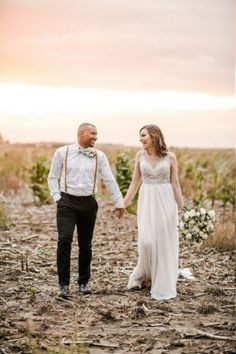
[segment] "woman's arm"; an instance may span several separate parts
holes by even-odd
[[[178,166],[176,156],[174,153],[170,152],[169,151],[169,155],[171,162],[171,183],[174,193],[176,202],[180,211],[183,207],[183,198],[181,188],[179,183],[178,174]]]
[[[124,198],[124,204],[126,208],[132,201],[140,185],[141,181],[141,175],[139,163],[141,152],[142,154],[142,151],[138,151],[135,157],[135,163],[132,180],[130,185]]]

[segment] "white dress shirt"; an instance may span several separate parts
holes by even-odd
[[[93,191],[95,174],[96,158],[91,158],[81,153],[78,153],[79,148],[79,144],[73,144],[69,146],[67,160],[66,177],[67,193],[74,196],[85,196],[92,195]],[[57,201],[61,198],[60,192],[65,192],[65,159],[67,146],[64,146],[57,149],[53,157],[50,170],[48,177],[48,183],[51,194],[54,200]],[[98,172],[102,177],[105,184],[112,194],[115,204],[117,208],[124,208],[123,198],[116,181],[113,175],[106,155],[101,151],[96,149],[98,161]],[[97,185],[94,192],[97,193]]]

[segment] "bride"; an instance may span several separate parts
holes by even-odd
[[[128,283],[128,289],[141,288],[144,283],[151,282],[151,298],[159,300],[164,299],[170,299],[176,297],[176,286],[178,275],[178,250],[179,246],[178,241],[177,218],[178,217],[177,208],[182,209],[183,205],[182,194],[178,179],[178,172],[176,156],[173,152],[168,151],[160,128],[153,124],[144,126],[140,130],[140,140],[144,148],[136,154],[133,178],[126,195],[124,201],[126,207],[131,203],[140,185],[137,214],[138,234],[138,250],[139,256],[137,265],[130,276]]]

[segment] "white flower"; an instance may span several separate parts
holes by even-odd
[[[185,212],[184,216],[186,220],[190,217],[190,212],[188,211],[186,212]]]
[[[210,210],[208,213],[208,214],[213,221],[215,221],[215,211],[214,210]]]
[[[207,213],[211,216],[209,217],[215,216],[215,211],[213,210],[211,210]]]
[[[215,218],[215,214],[214,210],[208,211],[203,208],[194,207],[196,208],[186,209],[180,220],[178,227],[181,235],[187,240],[189,240],[192,244],[199,243],[208,238],[209,235],[213,232],[214,228]]]
[[[212,232],[214,230],[214,226],[211,222],[209,226],[209,227]]]
[[[207,229],[210,231],[212,231],[214,229],[214,225],[211,223],[210,223],[207,225]]]
[[[206,214],[206,210],[204,208],[200,208],[200,213],[201,215],[205,215]]]

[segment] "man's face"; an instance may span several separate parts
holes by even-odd
[[[83,129],[79,134],[79,144],[83,147],[94,147],[95,143],[97,139],[97,130],[96,128],[92,126],[89,126]]]

